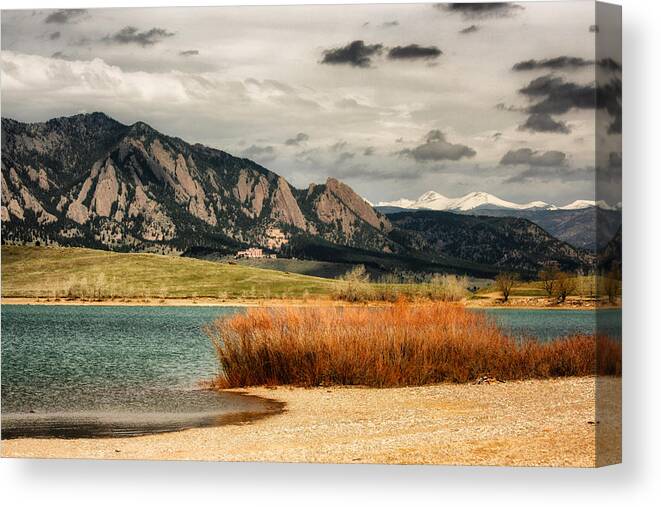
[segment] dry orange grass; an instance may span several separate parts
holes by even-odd
[[[503,380],[592,375],[598,373],[616,375],[621,373],[621,344],[604,337],[577,336],[545,343],[532,340],[520,342],[503,334],[494,323],[482,314],[471,312],[460,306],[444,303],[421,305],[400,302],[384,308],[306,308],[250,309],[246,313],[219,319],[206,329],[216,349],[223,370],[215,382],[220,388],[262,385],[362,385],[379,387],[420,385],[444,382],[467,382],[485,375]]]

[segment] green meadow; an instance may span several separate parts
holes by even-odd
[[[337,282],[329,279],[239,265],[207,261],[181,257],[141,253],[120,253],[80,248],[35,247],[23,246],[2,246],[2,297],[32,297],[90,299],[129,298],[191,298],[200,297],[223,298],[299,298],[309,296],[331,294]]]

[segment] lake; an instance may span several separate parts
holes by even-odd
[[[217,373],[217,362],[210,342],[200,329],[219,315],[237,310],[229,308],[189,307],[142,307],[36,306],[3,305],[1,318],[2,340],[2,438],[22,436],[48,436],[69,437],[140,434],[219,424],[253,417],[277,408],[258,399],[200,389],[199,381],[212,379]]]
[[[544,340],[548,340],[575,334],[596,334],[598,329],[600,334],[605,334],[616,339],[621,339],[621,309],[601,309],[597,311],[553,309],[516,309],[498,308],[494,309],[474,310],[483,312],[493,318],[504,332],[518,338],[533,337]]]
[[[209,380],[219,372],[213,347],[201,328],[221,315],[243,310],[231,307],[54,306],[40,305],[3,305],[1,309],[2,351],[2,438],[26,436],[70,438],[88,436],[112,436],[135,435],[251,420],[279,410],[281,406],[263,400],[229,393],[217,393],[200,388],[200,381]],[[543,310],[488,309],[472,311],[486,312],[507,333],[518,337],[533,336],[546,340],[577,333],[594,333],[597,320],[594,312],[579,310]],[[599,310],[599,330],[620,339],[620,310]]]

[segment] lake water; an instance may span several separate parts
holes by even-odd
[[[2,353],[2,438],[25,436],[46,437],[114,436],[143,434],[248,420],[279,410],[280,406],[260,399],[200,389],[200,381],[211,379],[219,372],[213,348],[201,328],[220,315],[233,313],[242,309],[211,307],[170,307],[5,305],[1,307]],[[551,339],[576,333],[594,333],[597,322],[594,312],[575,310],[546,310],[490,309],[485,311],[507,332],[515,336],[536,336],[542,339]],[[599,329],[619,339],[620,312],[615,310],[599,310]]]
[[[200,307],[147,307],[27,306],[4,305],[1,310],[2,346],[2,438],[31,435],[68,437],[141,434],[217,424],[251,418],[260,413],[279,408],[254,398],[199,389],[199,381],[212,379],[217,374],[217,362],[210,342],[201,329],[222,313],[233,313],[234,309]]]
[[[621,309],[601,309],[595,312],[583,310],[505,309],[497,309],[473,310],[484,312],[496,321],[500,328],[506,333],[518,338],[533,337],[544,340],[548,340],[575,334],[605,334],[616,339],[621,339]]]

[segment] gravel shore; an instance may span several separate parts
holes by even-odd
[[[342,387],[308,389],[281,387],[276,389],[256,388],[238,391],[286,402],[285,412],[250,423],[128,438],[78,439],[19,439],[2,441],[2,457],[121,459],[151,459],[349,463],[461,464],[484,465],[591,467],[621,461],[620,419],[615,415],[620,413],[621,379],[585,377],[486,384],[447,384],[419,387],[383,389]],[[595,389],[598,381],[600,397],[599,411],[595,406]],[[600,441],[600,458],[596,458],[596,441]],[[594,420],[598,412],[602,420]]]

